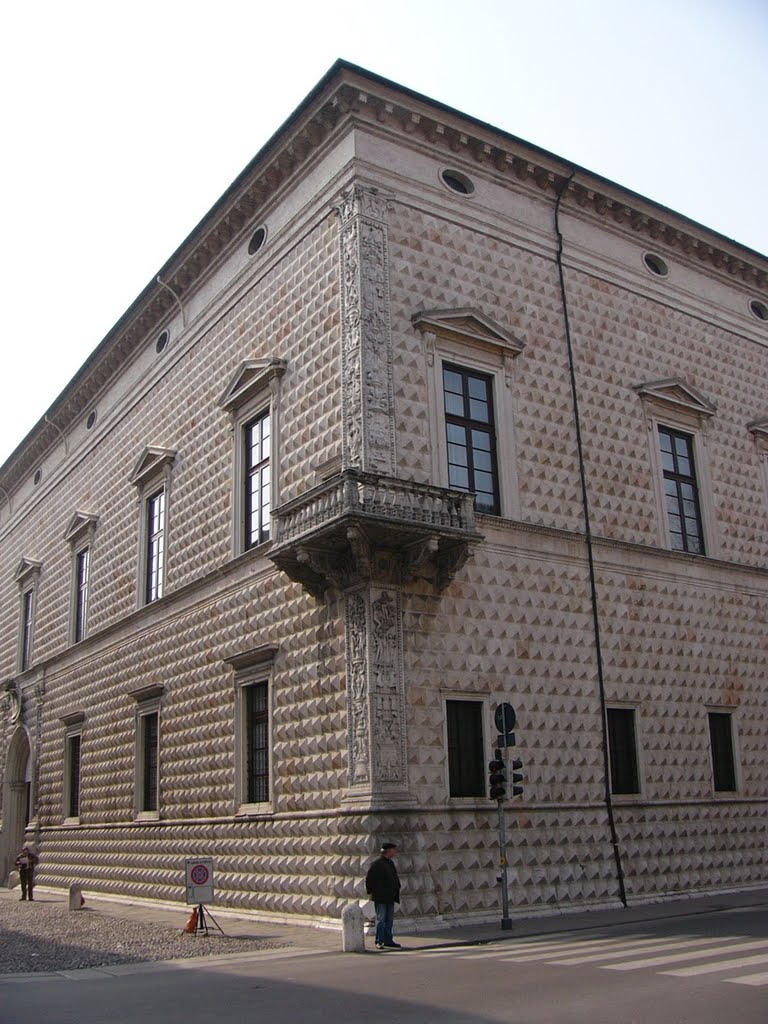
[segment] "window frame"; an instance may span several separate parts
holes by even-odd
[[[753,421],[747,424],[747,428],[753,436],[757,455],[764,497],[766,504],[766,508],[768,508],[768,417],[762,419]]]
[[[492,375],[454,363],[442,360],[442,382],[443,416],[446,432],[445,441],[449,488],[475,494],[475,512],[499,517],[501,508],[499,472],[497,450],[497,429],[494,399],[494,379]],[[481,492],[493,495],[492,507],[479,507],[476,474],[482,472],[475,464],[476,452],[482,451],[471,440],[476,429],[488,435],[491,468],[486,471],[492,479],[493,490]],[[466,468],[468,487],[462,487],[451,481],[451,467],[458,464],[451,461],[451,448],[455,446],[449,436],[450,427],[458,427],[464,436],[465,444],[461,445],[467,452]],[[484,382],[487,392],[488,419],[487,424],[472,417],[470,411],[472,398],[470,380]],[[449,393],[458,396],[457,392],[447,391],[446,376],[450,373],[460,376],[462,382],[461,399],[463,407],[463,415],[449,412],[446,408]]]
[[[240,817],[273,813],[275,804],[274,747],[274,688],[273,681],[274,659],[278,648],[262,646],[225,660],[234,671],[235,776],[234,780],[235,814]],[[250,801],[248,792],[249,768],[248,694],[251,686],[265,686],[267,767],[266,800]]]
[[[696,390],[677,377],[636,386],[634,389],[642,400],[647,429],[656,515],[656,539],[659,546],[684,557],[719,557],[720,545],[713,500],[713,490],[708,457],[708,435],[710,422],[717,409]],[[704,554],[682,551],[672,546],[664,484],[664,471],[660,441],[660,427],[690,436],[696,477]]]
[[[162,817],[161,740],[161,703],[164,690],[164,686],[147,686],[131,692],[128,696],[134,700],[136,705],[134,713],[134,784],[133,807],[134,819],[138,821],[157,821]],[[154,798],[155,808],[146,807],[147,765],[147,723],[153,716],[156,724],[156,733],[154,743],[154,765],[155,771]]]
[[[175,450],[151,446],[145,448],[130,480],[136,486],[139,506],[138,559],[137,588],[137,607],[141,608],[155,604],[166,596],[167,590],[171,527],[171,493],[172,471],[176,456]],[[151,568],[151,543],[152,539],[151,510],[152,502],[162,495],[163,502],[162,561],[159,567],[157,584],[154,589],[155,596],[150,596]]]
[[[91,546],[88,543],[73,553],[74,571],[74,591],[72,624],[73,634],[73,642],[77,643],[86,638],[88,625],[88,610],[90,591]],[[81,570],[84,558],[86,560],[84,581]]]
[[[521,511],[517,469],[517,414],[513,391],[513,361],[524,349],[524,343],[473,307],[419,312],[412,317],[412,323],[423,335],[427,377],[430,389],[429,421],[431,461],[430,482],[450,490],[446,422],[444,403],[443,369],[446,363],[490,378],[494,417],[498,498],[498,512],[493,514],[498,518],[520,519]]]
[[[81,821],[82,797],[82,738],[85,716],[84,712],[76,712],[61,719],[64,729],[64,766],[62,796],[62,812],[64,825],[79,825]],[[73,744],[76,739],[78,746],[77,771],[77,783],[74,787],[74,773]],[[76,788],[77,796],[77,807],[73,808],[73,792]]]
[[[488,793],[487,764],[491,756],[488,747],[490,733],[489,710],[489,698],[483,695],[465,692],[445,691],[441,694],[443,714],[443,734],[445,796],[450,805],[486,803],[490,800]],[[448,703],[464,703],[478,705],[480,737],[478,769],[480,793],[476,794],[452,795],[451,757],[451,745],[449,729]]]
[[[219,407],[229,414],[233,439],[232,450],[232,558],[255,550],[271,541],[273,534],[271,518],[280,501],[280,435],[281,383],[286,370],[286,360],[275,358],[263,360],[249,360],[241,363],[219,399]],[[270,513],[269,536],[261,538],[254,543],[248,543],[246,485],[249,478],[246,438],[248,427],[264,415],[268,416],[270,425],[268,465],[269,469]]]
[[[700,487],[698,478],[694,435],[660,423],[657,429],[660,451],[666,520],[666,530],[670,548],[676,552],[706,556],[707,552],[706,540],[701,506]],[[691,463],[692,473],[685,474],[676,469],[667,469],[664,465],[665,452],[661,442],[663,436],[670,438],[672,450],[670,454],[677,468],[679,457],[675,441],[682,440],[688,448],[687,460]],[[667,483],[674,483],[676,493],[674,498],[677,510],[676,516],[680,521],[680,536],[684,546],[678,548],[673,541],[673,537],[679,534],[671,528],[673,515],[669,507],[671,496],[667,492]],[[681,488],[686,485],[692,489],[693,495],[691,500],[694,506],[695,516],[684,516],[685,497],[681,493]],[[691,546],[692,536],[689,535],[685,522],[693,518],[697,525],[700,550],[696,550]]]
[[[271,446],[271,430],[272,418],[269,406],[252,416],[241,427],[239,440],[243,447],[242,456],[243,472],[242,481],[240,529],[243,550],[247,551],[269,541],[272,533],[271,526],[272,491],[271,480],[273,464]],[[269,449],[266,458],[262,457],[256,465],[252,465],[250,454],[253,450],[251,431],[255,426],[259,425],[259,450],[263,453],[265,441],[261,427],[266,420],[269,426],[266,443]],[[254,540],[249,524],[253,517],[253,481],[256,477],[257,482],[258,507],[258,533]],[[266,506],[262,499],[265,489],[270,494],[266,505],[268,520],[265,528],[263,511]],[[268,473],[267,484],[264,484],[263,475],[265,467]]]
[[[89,632],[88,616],[91,593],[91,579],[94,539],[98,522],[97,515],[77,511],[71,518],[64,535],[64,540],[70,544],[72,558],[69,623],[69,640],[71,644],[79,643],[87,637]],[[82,603],[79,573],[80,559],[85,551],[88,555],[88,576],[85,587],[85,596]]]
[[[162,598],[164,593],[167,535],[167,497],[165,487],[161,486],[144,498],[144,535],[143,576],[144,582],[143,605],[149,605]]]
[[[19,588],[19,610],[17,648],[17,670],[20,674],[28,671],[33,667],[35,639],[35,628],[39,583],[43,563],[29,559],[22,559],[15,575],[15,580]]]
[[[731,798],[740,791],[740,779],[735,714],[733,709],[720,706],[707,708],[707,721],[709,744],[710,776],[713,797],[718,798]],[[728,721],[727,743],[729,764],[724,766],[719,760],[719,756],[716,751],[716,741],[713,732],[713,718],[720,722]],[[718,779],[722,779],[724,769],[728,780],[733,782],[732,786],[718,786]]]
[[[22,673],[28,671],[32,664],[32,659],[34,635],[35,588],[31,586],[23,589],[21,600],[21,630],[19,654],[19,669]]]
[[[630,800],[642,797],[643,793],[643,775],[641,763],[641,747],[639,733],[639,718],[638,709],[633,705],[612,703],[606,706],[606,741],[608,745],[608,755],[609,777],[611,796],[620,800]],[[614,731],[611,725],[611,721],[614,714],[631,715],[631,747],[632,763],[629,767],[636,788],[620,790],[616,788],[618,781],[616,777],[615,764],[619,758],[620,752],[614,742]],[[625,765],[622,769],[622,775],[626,769]]]

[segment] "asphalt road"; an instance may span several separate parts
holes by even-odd
[[[723,1019],[745,1024],[765,1024],[768,1019],[768,914],[758,908],[567,932],[470,947],[349,954],[299,950],[278,950],[172,964],[134,965],[26,980],[0,979],[0,1021],[4,1024],[161,1024],[227,1024],[252,1020],[264,1024],[381,1024],[630,1024],[722,1024]]]

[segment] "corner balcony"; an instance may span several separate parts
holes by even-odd
[[[276,509],[273,516],[273,542],[269,556],[276,566],[320,600],[330,588],[339,591],[374,578],[393,585],[424,578],[441,591],[466,561],[472,546],[483,538],[475,529],[473,494],[349,470]]]

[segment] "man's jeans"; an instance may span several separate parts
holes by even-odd
[[[389,945],[393,943],[393,939],[392,932],[395,906],[394,902],[389,903],[381,902],[375,902],[376,924],[375,940],[376,944]]]

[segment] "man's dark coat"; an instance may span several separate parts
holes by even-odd
[[[395,866],[392,859],[382,855],[371,864],[366,876],[366,890],[373,902],[388,903],[400,903],[400,880]]]

